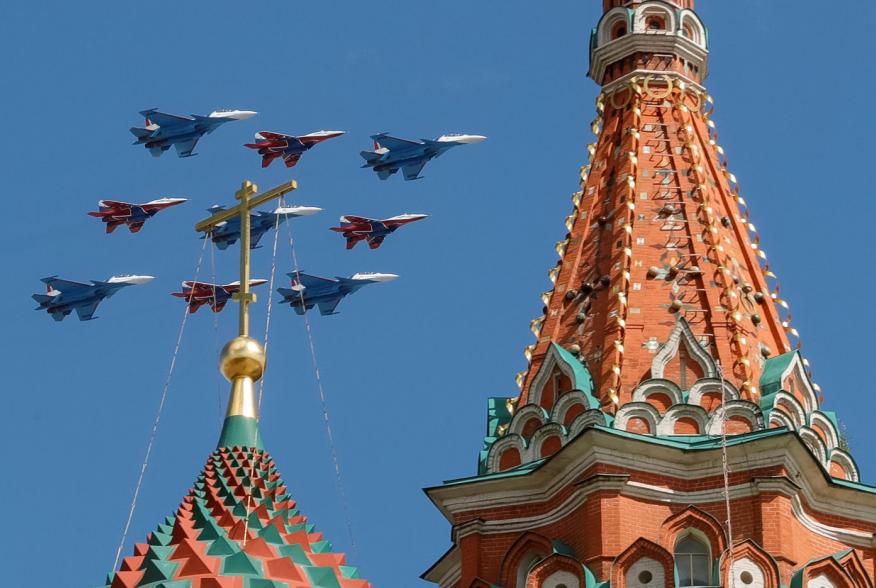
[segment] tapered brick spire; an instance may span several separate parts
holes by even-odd
[[[588,147],[590,162],[580,170],[581,190],[573,195],[573,210],[566,220],[567,235],[555,246],[561,260],[548,272],[554,288],[543,295],[544,314],[530,324],[538,340],[525,350],[529,368],[518,376],[521,396],[504,403],[495,401],[481,466],[483,471],[506,469],[553,453],[587,424],[604,424],[628,431],[653,435],[741,433],[782,426],[805,430],[825,468],[840,477],[857,478],[856,467],[840,445],[834,417],[819,410],[820,394],[799,351],[799,340],[734,175],[730,172],[712,120],[713,100],[702,84],[708,68],[708,34],[690,2],[604,2],[606,12],[591,35],[591,77],[602,86],[592,127],[598,139]],[[551,441],[533,451],[532,440],[538,430]],[[545,426],[562,428],[549,434]]]
[[[564,238],[555,246],[560,260],[548,273],[554,287],[543,295],[544,313],[530,324],[537,341],[525,350],[529,368],[518,376],[519,397],[489,399],[487,429],[476,476],[448,481],[426,492],[452,526],[452,546],[422,577],[443,588],[680,588],[702,586],[761,588],[872,588],[876,515],[876,489],[863,485],[834,413],[822,410],[789,313],[714,129],[712,99],[703,87],[708,57],[707,33],[688,1],[604,1],[605,13],[591,36],[591,76],[601,86],[588,163],[582,168]]]

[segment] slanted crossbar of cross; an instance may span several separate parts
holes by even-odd
[[[240,217],[240,290],[232,296],[239,304],[239,336],[249,336],[249,324],[248,305],[256,301],[256,297],[250,290],[250,212],[255,208],[271,200],[276,199],[296,189],[298,183],[293,180],[272,189],[262,194],[256,194],[258,189],[255,184],[247,180],[242,183],[241,187],[235,194],[235,198],[239,201],[238,205],[232,208],[220,211],[195,225],[195,231],[209,234],[217,225],[235,217]]]

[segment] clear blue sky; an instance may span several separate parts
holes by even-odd
[[[0,49],[5,56],[0,144],[4,201],[5,325],[11,342],[3,345],[6,469],[0,480],[6,531],[0,539],[5,586],[98,586],[112,564],[182,314],[181,301],[167,295],[193,274],[201,245],[191,227],[213,203],[227,203],[244,177],[268,187],[294,177],[302,186],[293,200],[325,208],[321,215],[293,221],[303,269],[323,275],[378,271],[401,274],[399,281],[369,287],[342,303],[338,317],[311,316],[348,496],[358,556],[347,536],[301,318],[275,306],[262,433],[301,508],[376,586],[407,587],[449,546],[449,527],[419,488],[474,473],[488,396],[516,394],[515,380],[547,280],[588,142],[597,86],[586,78],[588,36],[601,11],[595,0],[390,2],[6,2],[0,10]],[[866,481],[876,482],[872,416],[876,405],[871,383],[874,288],[871,81],[863,68],[875,57],[870,35],[876,4],[781,0],[700,1],[714,51],[709,89],[717,99],[717,127],[793,314],[829,408],[839,411]],[[126,552],[179,503],[216,443],[227,388],[214,367],[219,346],[233,334],[235,315],[200,312],[190,321]],[[142,122],[136,112],[150,106],[180,113],[207,113],[220,106],[258,110],[259,117],[227,125],[201,142],[197,158],[153,157],[131,143],[128,127]],[[422,182],[380,181],[360,167],[359,152],[379,130],[426,138],[449,132],[483,133],[488,142],[455,150],[426,168]],[[31,308],[41,277],[57,273],[72,279],[101,279],[116,273],[155,274],[155,282],[123,291],[99,309],[97,322],[55,321]],[[259,129],[302,133],[325,127],[349,132],[307,154],[293,175],[279,165],[262,171],[257,156],[241,147]],[[397,232],[379,251],[344,251],[341,238],[327,230],[340,214],[390,215],[425,211],[432,218]],[[85,215],[100,197],[140,201],[167,195],[188,197],[191,202],[157,216],[140,234],[104,234],[99,222]],[[236,251],[216,253],[218,279],[235,279]],[[256,277],[268,277],[270,247],[256,251]],[[264,327],[265,287],[253,317],[256,333]],[[291,269],[289,248],[281,246],[279,270]]]

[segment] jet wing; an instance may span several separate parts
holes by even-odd
[[[257,139],[260,138],[267,141],[292,139],[295,139],[295,137],[281,133],[270,132],[266,131],[261,131],[257,133]]]
[[[403,169],[404,177],[407,181],[419,179],[419,175],[425,166],[427,164],[425,160],[420,163],[404,166]]]
[[[370,223],[375,222],[375,219],[371,219],[366,217],[351,215],[344,215],[341,220],[347,223]]]
[[[178,142],[174,144],[177,151],[179,157],[188,157],[193,155],[193,151],[200,137],[196,137],[186,141]]]
[[[42,279],[43,282],[52,289],[62,292],[68,292],[78,290],[85,288],[89,288],[93,285],[51,277]]]
[[[107,200],[101,200],[97,203],[100,207],[113,209],[130,210],[133,205],[129,203],[119,201]]]
[[[273,228],[273,226],[267,225],[269,226],[255,227],[252,228],[250,234],[250,248],[254,249],[257,247],[260,240],[265,234],[269,230]]]
[[[171,126],[191,123],[194,119],[189,117],[181,116],[165,113],[158,111],[144,111],[143,113],[151,122],[160,126]]]
[[[389,149],[390,151],[408,149],[414,147],[422,147],[423,143],[395,137],[388,135],[376,135],[371,138],[382,147]]]
[[[319,277],[299,272],[293,272],[287,275],[300,285],[306,288],[311,287],[310,288],[334,284],[338,281],[332,279]]]
[[[382,235],[377,237],[369,238],[368,241],[369,247],[372,249],[376,249],[380,247],[386,237]]]
[[[334,311],[342,299],[342,297],[339,297],[332,300],[318,303],[320,313],[322,316],[336,314]]]
[[[93,319],[93,316],[97,308],[100,301],[99,300],[89,304],[75,307],[77,314],[80,321],[88,321]]]
[[[287,168],[291,168],[295,166],[299,161],[302,155],[298,153],[292,153],[284,155],[284,161]]]

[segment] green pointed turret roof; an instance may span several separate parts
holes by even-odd
[[[259,435],[257,418],[227,417],[219,444],[177,510],[163,521],[146,537],[146,541],[135,546],[133,555],[124,558],[119,569],[108,576],[103,588],[370,588],[371,584],[360,578],[356,568],[347,565],[344,554],[333,552],[331,546],[298,509],[269,454],[259,447],[229,444],[243,435]]]

